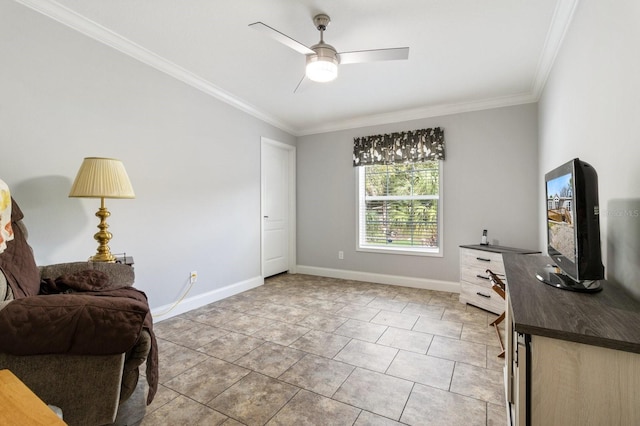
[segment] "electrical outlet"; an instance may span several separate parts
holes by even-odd
[[[339,260],[343,260],[344,258],[344,253],[343,251],[339,251],[338,254],[338,258]]]
[[[197,281],[197,271],[192,271],[190,274],[190,283],[193,284]]]

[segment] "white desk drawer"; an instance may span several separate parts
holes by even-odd
[[[463,248],[461,251],[461,267],[476,268],[484,272],[486,269],[490,269],[495,273],[504,274],[504,267],[501,253],[496,253],[470,249]]]
[[[474,284],[470,284],[465,282],[461,282],[460,302],[470,304],[487,310],[494,313],[499,314],[505,311],[506,302],[503,298],[489,287],[479,286]]]

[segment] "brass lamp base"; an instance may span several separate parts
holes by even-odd
[[[108,244],[113,235],[107,231],[108,227],[106,220],[110,215],[110,212],[105,208],[104,198],[101,198],[101,206],[95,215],[100,218],[100,222],[98,226],[99,230],[94,236],[94,239],[99,243],[96,254],[89,259],[90,261],[97,262],[105,262],[114,263],[116,258],[111,253]]]

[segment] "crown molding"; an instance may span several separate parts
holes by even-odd
[[[579,0],[559,0],[557,4],[547,33],[543,50],[538,63],[531,91],[536,100],[539,100],[563,42],[564,38],[573,19]]]
[[[296,137],[308,135],[433,117],[536,102],[539,100],[577,6],[579,0],[559,0],[554,13],[537,67],[530,92],[501,97],[461,103],[438,105],[359,117],[302,128],[294,128],[278,119],[191,72],[97,23],[52,0],[14,0],[17,2],[89,37],[113,48],[211,96],[264,122],[274,126]]]
[[[307,128],[299,131],[298,136],[302,136],[323,133],[346,130],[357,128],[422,119],[441,116],[497,108],[537,102],[537,99],[530,93],[519,94],[506,96],[460,103],[444,104],[379,114],[363,116],[341,121],[334,122],[319,126]]]
[[[295,130],[288,125],[208,81],[147,49],[129,40],[101,25],[52,0],[14,0],[17,2],[83,34],[99,42],[109,46],[131,57],[179,80],[211,96],[282,130],[295,135]]]

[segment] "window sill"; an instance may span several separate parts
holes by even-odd
[[[443,257],[442,250],[441,248],[435,249],[416,249],[398,248],[386,247],[364,246],[360,246],[356,248],[356,252],[364,252],[385,254],[402,255],[416,256],[431,257]]]

